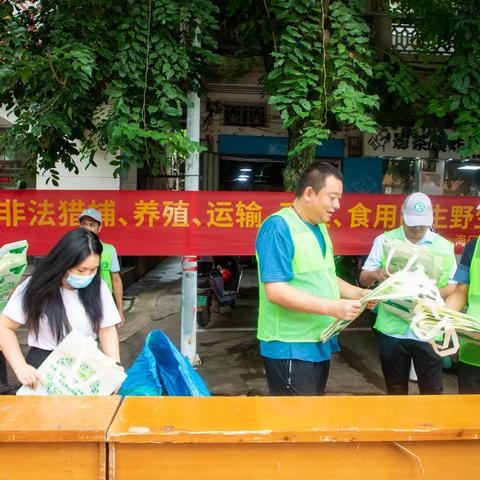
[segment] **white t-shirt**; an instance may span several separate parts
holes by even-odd
[[[61,294],[69,323],[72,329],[76,330],[85,336],[95,338],[96,336],[83,305],[80,300],[76,289],[71,290],[61,287]],[[104,328],[115,325],[122,322],[112,296],[105,282],[101,279],[101,304],[103,308],[103,317],[100,324],[100,328]],[[42,316],[40,320],[38,339],[32,330],[28,332],[28,346],[35,347],[46,350],[54,350],[58,344],[49,327],[46,317]],[[27,322],[22,306],[22,300],[24,291],[30,279],[26,279],[15,291],[5,307],[2,313],[12,320],[23,325]]]

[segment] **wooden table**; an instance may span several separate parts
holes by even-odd
[[[349,479],[385,480],[390,479],[475,479],[480,473],[480,396],[444,396],[299,397],[213,397],[209,398],[131,397],[124,400],[108,432],[110,471],[109,480],[192,479],[198,480],[249,479],[255,480],[314,479],[342,480]]]
[[[0,479],[78,480],[95,479],[106,480],[106,433],[121,401],[121,397],[30,397],[0,396]]]

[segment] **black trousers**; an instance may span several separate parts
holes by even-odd
[[[443,392],[442,369],[442,358],[435,353],[430,343],[407,339],[400,339],[379,333],[379,349],[382,369],[388,394],[393,395],[408,395],[408,384],[411,361],[413,361],[418,380],[418,385],[420,394],[440,394]]]
[[[460,362],[458,364],[458,390],[460,394],[480,394],[480,367],[467,364]]]
[[[0,350],[0,384],[2,383],[6,385],[7,383],[7,367],[6,360],[3,353]]]
[[[330,361],[316,362],[309,362],[298,360],[290,360],[274,359],[263,357],[264,361],[268,386],[270,395],[275,396],[316,396],[324,394],[328,377],[330,365]]]
[[[48,350],[44,350],[36,347],[31,347],[26,357],[26,363],[36,368],[38,368],[43,362],[51,353],[52,351]]]

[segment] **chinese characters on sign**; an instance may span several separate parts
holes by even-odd
[[[393,141],[393,148],[397,150],[410,150],[427,151],[432,150],[444,152],[448,150],[458,150],[464,143],[460,140],[450,140],[445,130],[439,129],[403,128],[398,132],[393,132],[386,130],[382,130],[371,137],[368,143],[374,150],[379,150],[384,151],[387,144]]]
[[[257,232],[263,220],[282,207],[288,207],[293,199],[293,194],[273,192],[183,192],[161,191],[97,191],[90,197],[86,191],[0,191],[0,226],[3,243],[26,239],[30,243],[30,255],[44,255],[67,230],[79,227],[78,216],[85,208],[96,208],[101,212],[103,221],[101,240],[114,243],[120,255],[253,255]],[[375,236],[400,224],[402,195],[344,194],[340,207],[329,226],[336,254],[367,255]],[[458,251],[468,240],[480,234],[480,211],[475,210],[479,199],[475,197],[433,196],[435,229],[456,243]]]
[[[15,199],[7,199],[0,202],[0,226],[6,227],[33,226],[40,227],[53,226],[74,228],[79,227],[78,217],[85,208],[95,208],[101,212],[103,226],[108,228],[117,226],[126,227],[129,223],[124,217],[116,215],[116,200],[106,200],[102,202],[94,200],[87,203],[79,199],[52,201],[44,198],[40,200],[19,201]],[[158,226],[169,227],[181,227],[202,226],[202,221],[194,217],[190,219],[189,214],[190,203],[181,200],[175,201],[166,200],[160,203],[154,200],[141,200],[136,201],[132,206],[131,215],[132,222],[135,227],[146,227],[150,228]],[[247,204],[241,201],[217,201],[208,203],[208,208],[206,212],[208,216],[207,227],[230,228],[234,227],[258,229],[262,221],[262,207],[253,200]]]
[[[442,152],[458,150],[464,143],[460,140],[450,140],[444,129],[429,129],[407,128],[403,128],[398,132],[386,130],[382,130],[375,135],[371,136],[367,143],[375,151],[386,152],[386,146],[393,142],[392,148],[396,150],[412,150],[422,152],[433,150]]]

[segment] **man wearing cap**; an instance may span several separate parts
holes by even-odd
[[[480,241],[476,238],[469,241],[464,247],[458,268],[453,279],[458,282],[456,288],[452,295],[447,298],[445,307],[462,312],[467,305],[467,314],[479,319],[480,314]],[[462,394],[476,394],[480,393],[480,344],[467,341],[464,337],[459,337],[460,345],[458,353],[458,391]],[[480,342],[480,337],[476,339]]]
[[[123,311],[123,285],[120,273],[120,267],[118,258],[115,247],[113,245],[102,242],[103,248],[100,263],[100,273],[101,277],[107,284],[110,290],[113,294],[114,299],[122,320],[119,326],[123,326],[125,319]],[[83,211],[79,217],[80,226],[89,230],[98,235],[102,227],[102,219],[101,214],[97,209],[89,208]]]
[[[377,317],[374,327],[379,333],[379,349],[382,368],[388,394],[408,395],[408,384],[410,368],[412,360],[417,374],[420,394],[441,394],[443,389],[442,374],[442,358],[436,354],[430,344],[419,339],[413,333],[408,322],[392,313],[379,304]],[[386,259],[382,249],[384,241],[400,240],[428,248],[432,254],[441,258],[442,272],[437,282],[441,294],[444,299],[455,290],[453,278],[456,268],[456,263],[453,244],[431,230],[433,223],[433,211],[431,202],[428,196],[420,192],[415,192],[406,197],[402,206],[403,225],[376,238],[360,275],[359,281],[362,286],[369,287],[386,279],[389,275],[385,269]]]

